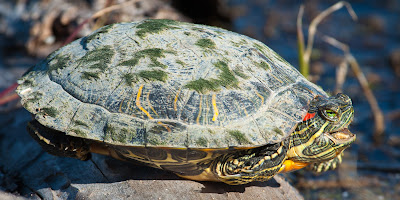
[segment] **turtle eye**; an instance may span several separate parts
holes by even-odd
[[[337,121],[338,119],[338,113],[332,110],[328,109],[327,110],[323,110],[322,113],[325,118],[330,121]]]

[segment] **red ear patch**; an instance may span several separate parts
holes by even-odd
[[[314,117],[316,113],[307,113],[303,119],[303,121],[309,120],[310,119]]]

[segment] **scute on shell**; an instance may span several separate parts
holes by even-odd
[[[86,37],[79,39],[49,55],[47,59],[32,68],[19,82],[18,93],[22,98],[23,105],[43,125],[64,132],[70,135],[98,140],[113,144],[137,146],[150,146],[204,148],[252,147],[278,142],[287,137],[306,113],[308,108],[308,103],[317,95],[327,96],[321,89],[308,81],[294,68],[269,48],[260,42],[245,36],[215,27],[165,20],[147,20],[139,22],[115,24],[103,27]]]

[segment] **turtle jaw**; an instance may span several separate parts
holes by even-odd
[[[328,132],[324,133],[326,137],[327,137],[336,145],[342,145],[347,147],[349,145],[355,141],[356,137],[356,135],[350,132],[348,128],[344,128],[336,131]]]

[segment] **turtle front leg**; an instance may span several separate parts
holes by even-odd
[[[286,157],[286,153],[288,149],[288,141],[284,141],[276,144],[267,145],[260,147],[252,149],[242,150],[234,153],[221,156],[220,158],[215,160],[212,169],[214,173],[218,178],[221,181],[231,185],[236,185],[249,183],[253,181],[265,181],[271,178],[278,173],[282,166],[282,164]]]
[[[309,169],[310,169],[315,172],[319,173],[324,172],[330,170],[336,169],[341,162],[342,162],[342,158],[343,152],[339,154],[339,155],[332,159],[325,162],[319,163],[315,163],[311,165]]]

